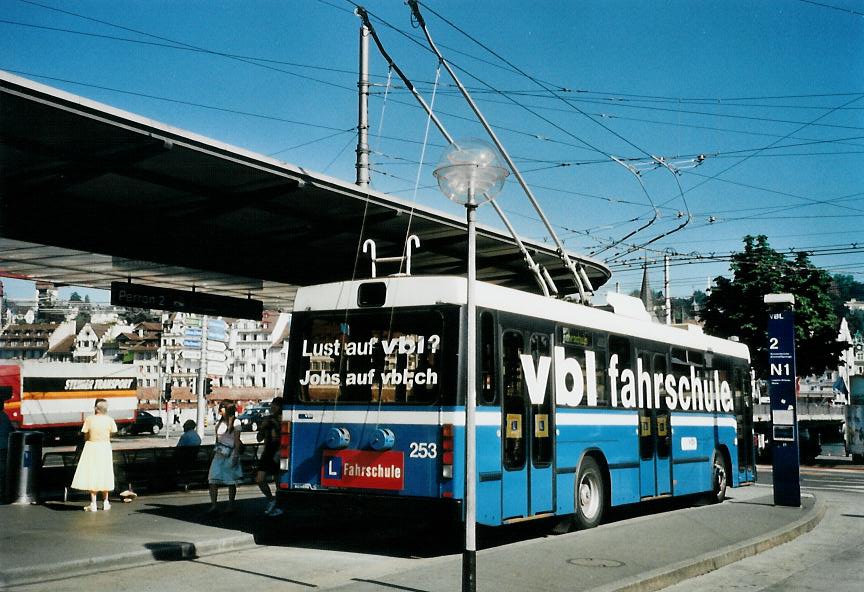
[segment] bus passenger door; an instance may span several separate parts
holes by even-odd
[[[734,369],[733,376],[734,383],[733,400],[736,417],[738,452],[739,478],[745,482],[751,482],[756,480],[753,434],[753,413],[752,396],[749,386],[749,372],[747,367],[739,367]]]
[[[654,413],[655,431],[657,495],[667,495],[672,493],[672,471],[671,452],[672,448],[671,413],[666,400],[665,385],[655,384],[658,388],[654,403]],[[656,375],[661,375],[665,378],[669,371],[666,354],[653,354],[652,381]]]
[[[537,370],[550,367],[539,365],[541,355],[551,357],[551,337],[547,334],[532,334],[527,338],[521,331],[505,330],[502,335],[502,429],[503,451],[502,494],[502,519],[525,517],[553,511],[553,480],[552,457],[554,442],[554,428],[551,410],[551,375],[547,381],[544,400],[541,405],[532,405],[526,379],[536,379]],[[536,376],[526,377],[520,356],[525,354],[530,355],[533,364],[532,373]]]
[[[666,375],[667,370],[666,357],[663,353],[639,352],[641,375],[636,378],[641,381],[643,390],[639,411],[640,496],[644,498],[671,494],[671,435],[670,412],[666,404],[664,388],[656,389],[654,374]],[[644,374],[648,375],[648,380],[643,380]]]
[[[525,352],[524,337],[520,331],[506,330],[502,336],[502,385],[503,389],[502,406],[503,467],[502,480],[502,519],[528,515],[528,490],[527,445],[525,434],[525,422],[527,414],[525,400],[523,372],[519,356]]]
[[[527,427],[530,438],[531,463],[529,468],[530,482],[530,514],[534,515],[553,511],[553,469],[552,464],[554,441],[554,428],[552,400],[553,377],[550,370],[542,403],[533,405],[529,398],[530,422]],[[552,358],[550,334],[533,333],[529,341],[530,354],[534,362],[534,368],[538,368],[538,361],[541,356]]]

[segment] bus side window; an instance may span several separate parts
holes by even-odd
[[[606,341],[606,334],[595,334],[595,346],[594,350],[595,355],[596,375],[597,407],[611,407],[611,402],[608,389],[606,388],[607,372]]]
[[[665,378],[668,373],[668,364],[666,354],[654,353],[652,361],[652,380],[656,380],[656,375],[660,375]],[[665,382],[661,380],[655,383],[658,387],[654,403],[654,407],[658,409],[668,409],[666,398],[667,392],[665,388]]]
[[[493,314],[485,310],[480,316],[479,330],[480,366],[479,378],[480,382],[478,390],[480,394],[480,405],[493,405],[497,403],[495,376],[495,353],[494,349],[495,337],[495,327]]]
[[[558,343],[564,347],[565,357],[575,359],[584,373],[585,391],[588,392],[588,383],[595,380],[597,396],[597,407],[610,407],[610,401],[605,387],[606,383],[606,364],[605,351],[606,339],[604,334],[591,332],[561,325],[558,329],[557,335]],[[586,360],[586,350],[594,353],[595,376],[587,375],[588,367]],[[568,378],[567,388],[572,388]]]
[[[657,454],[662,458],[666,458],[670,456],[672,447],[671,428],[671,419],[670,412],[667,401],[667,392],[665,388],[665,382],[662,380],[657,383],[657,376],[664,377],[668,374],[668,362],[666,354],[655,353],[653,356],[652,379],[658,387],[654,404],[656,411],[657,447]]]
[[[613,355],[617,355],[617,365],[619,373],[625,369],[632,369],[631,358],[631,347],[629,339],[610,334],[609,339],[608,355],[610,360]]]
[[[655,454],[655,423],[652,419],[651,409],[653,405],[653,401],[651,397],[651,388],[648,392],[643,394],[639,408],[639,439],[640,459],[645,460],[653,458]],[[651,373],[651,356],[650,352],[640,352],[638,358],[641,362],[641,367],[643,372]]]
[[[706,369],[706,377],[711,378],[716,370],[720,383],[725,382],[734,390],[735,386],[735,382],[733,374],[732,360],[722,356],[713,355],[709,356],[706,355],[706,360],[709,364]],[[706,396],[706,409],[710,409],[716,412],[722,412],[722,407],[719,392],[712,391],[711,401],[709,403]],[[733,404],[735,399],[735,394],[733,391]]]

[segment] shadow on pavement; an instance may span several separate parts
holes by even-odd
[[[220,502],[220,513],[208,514],[209,503],[186,505],[148,502],[137,510],[138,512],[201,525],[251,534],[258,545],[283,546],[377,554],[398,557],[428,557],[461,552],[461,538],[454,526],[431,521],[422,518],[389,518],[349,515],[320,515],[288,509],[281,517],[269,517],[262,514],[265,507],[263,498],[235,500],[233,512],[224,511],[225,502]],[[169,551],[173,548],[168,544]]]
[[[207,526],[252,534],[257,545],[286,546],[407,558],[414,557],[426,558],[460,553],[463,549],[464,533],[462,524],[435,516],[417,515],[381,515],[362,512],[350,507],[338,511],[316,512],[309,508],[287,508],[281,517],[269,517],[262,514],[265,507],[263,498],[237,499],[233,511],[208,514],[209,503],[177,505],[148,502],[139,512]],[[492,548],[520,541],[546,537],[560,532],[561,518],[547,518],[499,527],[477,526],[478,549]],[[610,509],[603,523],[609,523],[689,508],[699,504],[698,498],[673,498]],[[179,553],[168,543],[166,553]]]
[[[71,511],[75,512],[79,512],[83,511],[84,503],[79,504],[75,503],[68,503],[60,501],[46,501],[41,503],[44,507],[54,511],[63,512]]]
[[[182,561],[194,559],[198,557],[196,548],[194,543],[181,541],[168,541],[164,542],[148,543],[143,546],[148,549],[156,560],[163,561]]]

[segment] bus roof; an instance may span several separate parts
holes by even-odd
[[[92,363],[60,362],[33,360],[13,360],[0,360],[0,365],[9,366],[18,366],[29,377],[58,378],[137,378],[139,369],[133,364],[106,363]]]
[[[559,322],[581,327],[667,343],[671,345],[712,352],[749,360],[749,350],[745,344],[704,334],[701,330],[690,330],[666,325],[640,318],[630,312],[622,314],[482,282],[478,282],[476,288],[476,306]],[[293,312],[368,309],[376,307],[361,307],[358,303],[358,290],[361,285],[373,283],[385,284],[386,288],[385,298],[380,308],[426,306],[437,304],[465,305],[467,298],[467,284],[464,277],[450,276],[403,276],[340,282],[299,288]]]

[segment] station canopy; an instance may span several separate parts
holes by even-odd
[[[375,241],[379,258],[401,254],[409,224],[421,243],[412,255],[411,270],[414,275],[465,275],[467,243],[465,221],[445,213],[413,206],[406,201],[253,153],[0,71],[0,275],[108,290],[113,281],[130,281],[136,284],[261,300],[267,309],[289,310],[298,286],[371,276],[369,256],[357,252],[368,237]],[[535,292],[539,289],[509,233],[479,225],[477,237],[477,277],[481,280]],[[535,261],[547,268],[561,291],[577,291],[553,247],[525,239],[525,244]],[[571,253],[571,258],[584,266],[595,290],[609,279],[610,271],[602,263]],[[379,276],[397,271],[381,265]]]

